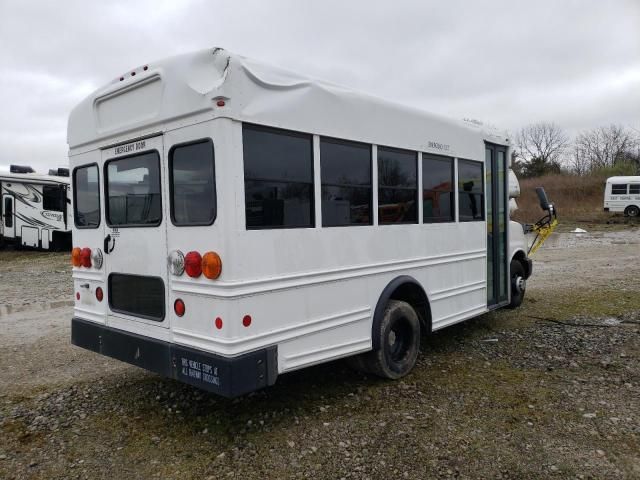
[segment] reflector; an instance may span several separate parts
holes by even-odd
[[[95,292],[96,298],[100,303],[103,299],[103,291],[101,287],[97,287]]]
[[[177,299],[174,303],[174,310],[177,316],[181,317],[185,314],[186,308],[184,303],[181,299]]]

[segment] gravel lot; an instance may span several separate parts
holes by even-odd
[[[519,310],[496,312],[441,331],[424,339],[418,367],[401,382],[389,382],[351,372],[341,361],[281,376],[273,388],[229,401],[69,345],[72,289],[67,254],[0,251],[0,478],[208,478],[212,479],[295,478],[345,479],[436,478],[640,478],[640,228],[624,230],[578,236],[559,234],[538,252],[524,305]]]

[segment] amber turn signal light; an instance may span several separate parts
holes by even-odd
[[[72,249],[71,256],[71,262],[74,267],[80,267],[81,265],[81,249],[77,247],[76,247]]]
[[[202,272],[207,278],[212,279],[216,279],[220,276],[222,268],[222,264],[220,256],[214,252],[206,252],[202,258]]]

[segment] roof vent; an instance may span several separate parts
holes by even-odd
[[[69,177],[69,170],[68,168],[58,167],[60,168],[53,169],[49,169],[49,175],[54,176],[65,177]]]

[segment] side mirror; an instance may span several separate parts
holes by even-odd
[[[540,206],[542,210],[552,212],[554,207],[553,206],[549,201],[545,191],[543,187],[536,187],[536,193],[538,197],[540,204]]]

